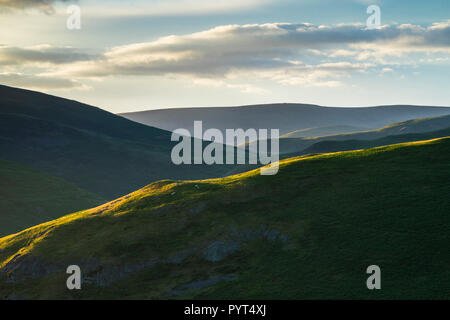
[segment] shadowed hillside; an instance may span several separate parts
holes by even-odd
[[[366,141],[377,140],[388,142],[383,144],[377,143],[371,144],[367,143],[368,146],[377,146],[401,142],[422,140],[447,136],[445,132],[436,133],[439,131],[450,128],[450,115],[443,116],[417,119],[394,123],[377,130],[359,132],[335,135],[322,136],[310,138],[293,138],[289,136],[280,138],[280,153],[285,154],[300,153],[305,154],[306,151],[315,144],[319,143],[323,146],[327,146],[328,141],[339,141],[362,140]],[[419,135],[414,139],[414,135],[406,136],[409,134],[418,134],[427,132],[436,132],[429,136],[422,137]],[[388,137],[402,135],[406,140],[394,140],[390,141]],[[329,152],[340,151],[339,149],[330,149],[322,148],[323,152]],[[344,148],[341,151],[348,150]],[[320,143],[326,141],[327,143]],[[379,139],[387,138],[383,140]]]
[[[298,153],[283,155],[283,157],[289,157],[308,154],[323,153],[364,149],[382,146],[399,143],[410,142],[437,138],[450,136],[450,127],[449,129],[422,133],[414,133],[398,135],[394,135],[372,140],[349,140],[339,141],[327,140],[316,143]]]
[[[433,140],[394,145],[366,150],[300,157],[282,160],[278,176],[261,176],[257,170],[221,179],[180,182],[167,180],[154,183],[127,196],[99,207],[73,214],[1,239],[0,248],[0,298],[135,298],[282,299],[420,299],[449,299],[450,270],[442,267],[450,264],[450,221],[448,217],[450,182],[450,138]],[[71,263],[81,266],[83,277],[82,290],[76,292],[65,289],[66,269]],[[366,268],[374,263],[382,269],[382,290],[369,291],[366,287]]]
[[[0,159],[0,236],[5,236],[35,225],[61,217],[62,215],[96,206],[105,202],[101,197],[80,189],[68,182],[56,177],[52,176],[41,171],[6,161]]]
[[[140,188],[152,181],[163,179],[193,179],[224,176],[231,167],[225,166],[207,166],[173,165],[170,156],[174,142],[171,142],[169,132],[139,124],[97,108],[73,101],[36,92],[8,87],[0,85],[0,157],[36,168],[69,181],[81,188],[102,196],[107,199],[113,199]]]

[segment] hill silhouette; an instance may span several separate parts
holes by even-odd
[[[230,170],[230,166],[183,165],[179,166],[173,165],[170,156],[174,142],[169,141],[172,133],[140,124],[97,108],[74,101],[31,91],[2,86],[0,86],[0,158],[39,169],[72,183],[81,188],[110,200],[133,191],[153,181],[164,179],[197,179],[223,176]]]
[[[259,129],[279,129],[282,136],[298,130],[322,127],[338,127],[346,126],[376,129],[397,122],[414,119],[446,115],[450,114],[450,108],[444,107],[436,107],[401,105],[356,108],[340,107],[326,107],[304,104],[268,104],[237,107],[180,108],[154,110],[120,114],[124,117],[140,123],[170,131],[180,128],[186,128],[192,132],[194,120],[202,120],[205,130],[209,128],[216,128],[223,131],[227,129],[240,128],[246,129],[250,128]]]
[[[280,138],[280,154],[291,154],[297,152],[302,154],[309,148],[315,144],[325,141],[338,141],[361,140],[369,141],[394,136],[412,134],[417,134],[429,132],[435,132],[450,128],[450,115],[443,116],[423,118],[410,120],[391,124],[379,129],[360,132],[323,136],[308,138],[293,138],[289,136]],[[402,142],[422,140],[446,136],[446,133],[440,133],[443,135],[426,136],[421,138],[419,134],[418,138],[412,138],[415,136],[410,136],[412,140],[403,140]],[[400,141],[386,139],[387,144],[396,143]],[[332,152],[337,150],[333,149],[329,150],[322,148],[326,152]],[[332,144],[328,143],[321,143],[322,147]],[[371,146],[377,146],[381,144],[376,143]]]

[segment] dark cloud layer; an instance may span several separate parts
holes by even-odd
[[[18,73],[0,73],[0,83],[6,84],[12,86],[30,88],[28,89],[42,90],[44,91],[49,90],[72,89],[83,89],[88,87],[72,79],[53,77],[50,76],[34,75]]]
[[[37,9],[46,13],[53,13],[53,5],[58,2],[68,3],[69,2],[75,2],[72,0],[0,0],[0,12],[5,12],[17,10],[31,9]]]
[[[73,48],[63,47],[55,47],[46,45],[23,48],[8,46],[0,46],[0,66],[6,66],[27,64],[34,63],[44,63],[59,64],[89,60],[95,57],[88,54],[79,52]]]

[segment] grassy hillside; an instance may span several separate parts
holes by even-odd
[[[450,222],[448,209],[450,205],[450,137],[434,140],[394,145],[373,149],[293,158],[282,161],[279,175],[262,177],[257,170],[221,179],[198,181],[159,181],[120,199],[96,208],[76,213],[4,238],[0,239],[0,298],[223,298],[322,299],[387,299],[450,298],[450,255]],[[83,273],[83,290],[74,292],[65,289],[66,269],[69,264],[79,264]],[[382,290],[371,291],[366,288],[366,268],[374,263],[382,269]]]
[[[142,125],[128,120],[98,108],[75,101],[62,98],[33,91],[16,88],[0,85],[0,113],[5,114],[26,115],[30,117],[42,119],[55,123],[66,126],[117,138],[141,142],[148,144],[160,144],[165,145],[169,133],[163,130]]]
[[[450,108],[444,107],[436,107],[399,105],[357,108],[335,107],[324,107],[316,105],[283,103],[278,104],[255,105],[235,107],[189,108],[181,108],[154,110],[120,114],[128,119],[165,130],[172,131],[178,128],[186,128],[192,132],[194,120],[202,120],[204,129],[215,128],[222,130],[236,128],[249,129],[247,128],[264,129],[276,128],[280,130],[280,135],[288,134],[293,131],[312,128],[342,126],[363,127],[371,129],[376,129],[397,122],[420,118],[446,115],[450,114]]]
[[[421,133],[414,133],[398,135],[394,135],[372,140],[361,140],[327,141],[327,140],[316,143],[299,153],[287,155],[285,157],[289,157],[307,154],[324,153],[353,150],[364,149],[393,144],[406,142],[410,142],[431,139],[450,136],[450,128],[447,129]]]
[[[0,86],[0,157],[38,169],[62,178],[84,189],[111,200],[140,188],[153,181],[164,179],[197,179],[224,176],[230,168],[226,166],[174,166],[170,157],[173,144],[170,140],[171,134],[165,131],[136,123],[94,107],[69,100],[30,91]]]
[[[283,137],[280,140],[280,154],[288,154],[296,152],[302,152],[315,144],[325,141],[339,141],[362,140],[376,140],[397,135],[406,135],[438,131],[450,128],[450,115],[443,116],[417,119],[410,120],[391,124],[379,129],[367,131],[342,134],[315,137],[311,138],[301,138]],[[389,143],[389,139],[387,139],[388,142],[383,145],[400,142],[405,142],[409,140],[397,141],[393,140]],[[325,149],[321,152],[329,152],[340,151],[339,149],[332,149],[328,150]],[[440,135],[442,136],[423,137],[422,140],[431,138],[442,137],[446,135]],[[371,145],[367,143],[368,147],[373,146],[378,146],[383,144],[375,144]],[[322,146],[327,145],[324,142]],[[348,150],[344,148],[342,151]],[[414,141],[413,139],[408,141]]]
[[[296,138],[315,137],[333,135],[348,133],[366,131],[368,130],[368,128],[340,125],[334,126],[320,127],[303,129],[294,131],[281,136],[281,138]]]
[[[102,198],[79,188],[68,182],[40,171],[0,159],[0,236],[5,236],[35,225],[58,218],[66,214],[76,211],[93,207],[105,202]]]

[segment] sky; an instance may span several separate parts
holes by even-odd
[[[94,105],[115,113],[177,107],[229,106],[287,102],[349,107],[402,104],[450,106],[450,0],[239,0],[78,0],[0,0],[0,84],[36,90]],[[366,12],[372,4],[380,9],[380,25],[374,25],[373,11]]]

